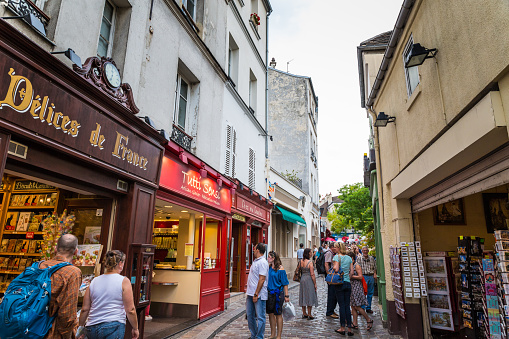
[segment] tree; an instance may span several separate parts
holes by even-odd
[[[344,201],[342,204],[336,204],[335,210],[328,213],[328,219],[331,223],[331,230],[335,233],[340,233],[345,229],[352,228],[364,235],[368,236],[368,238],[373,236],[374,228],[372,210],[372,203],[368,188],[364,187],[361,183],[357,183],[350,185],[345,185],[338,190],[338,198]]]

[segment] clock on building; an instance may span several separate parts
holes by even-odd
[[[110,62],[107,62],[103,64],[103,69],[105,78],[108,84],[109,85],[113,88],[118,88],[121,84],[121,79],[120,74],[118,70],[115,65]]]

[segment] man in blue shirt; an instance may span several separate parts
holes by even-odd
[[[252,263],[248,277],[246,296],[246,310],[248,325],[251,335],[250,339],[263,339],[266,321],[266,302],[268,298],[268,290],[267,292],[269,266],[267,261],[264,256],[266,249],[266,244],[260,243],[255,246],[254,255],[255,259]]]
[[[297,252],[297,256],[298,260],[299,263],[303,258],[304,248],[303,249],[304,245],[303,243],[300,244],[300,248]]]

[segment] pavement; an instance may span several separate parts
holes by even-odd
[[[295,320],[284,323],[282,337],[290,339],[297,338],[315,338],[342,337],[347,338],[347,336],[342,336],[334,332],[339,326],[339,319],[333,319],[325,316],[326,309],[327,287],[323,277],[319,277],[317,282],[319,303],[319,307],[314,307],[312,313],[315,319],[311,320],[306,319],[302,319],[302,312],[300,307],[297,307],[299,294],[299,284],[291,281],[289,288],[290,300],[296,307],[296,316]],[[249,338],[250,334],[248,328],[247,320],[245,318],[245,299],[242,297],[231,303],[227,310],[215,317],[209,320],[199,324],[191,329],[166,338],[206,338],[210,339],[215,338]],[[373,328],[368,332],[366,328],[366,322],[363,317],[359,317],[359,329],[354,331],[354,336],[351,338],[364,338],[397,339],[401,338],[400,336],[390,335],[387,330],[383,327],[379,310],[377,297],[373,297],[372,309],[375,312],[369,316],[374,320]],[[265,338],[270,338],[270,327],[267,319]],[[335,313],[339,313],[337,309]]]

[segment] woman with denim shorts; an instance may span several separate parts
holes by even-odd
[[[269,314],[269,320],[271,331],[271,335],[269,339],[274,338],[281,339],[282,330],[283,328],[282,307],[284,302],[289,302],[288,287],[289,283],[286,272],[283,267],[279,256],[275,251],[270,251],[268,255],[269,270],[268,285],[268,298],[266,306],[266,313]]]
[[[125,333],[126,315],[132,327],[132,338],[137,339],[139,335],[137,316],[133,298],[132,286],[128,278],[120,275],[124,267],[126,257],[124,253],[117,250],[107,252],[103,263],[107,271],[102,275],[93,279],[85,294],[79,320],[79,325],[84,326],[86,322],[85,331],[87,339],[123,339]]]

